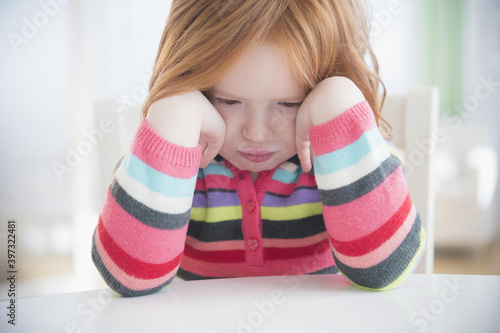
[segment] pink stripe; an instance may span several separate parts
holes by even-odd
[[[146,164],[158,171],[173,177],[188,179],[196,175],[200,166],[202,149],[200,145],[194,148],[189,148],[173,144],[162,137],[153,130],[144,117],[140,125],[131,148],[132,153]]]
[[[296,186],[316,187],[317,186],[316,181],[314,175],[306,174],[307,173],[302,173],[300,176]]]
[[[317,157],[345,147],[356,141],[361,135],[367,131],[377,127],[373,112],[368,103],[365,101],[354,106],[350,109],[339,116],[326,123],[312,127],[310,130],[310,142]]]
[[[399,167],[376,188],[369,193],[351,202],[338,206],[327,206],[323,205],[323,212],[327,229],[332,238],[341,241],[350,241],[358,239],[371,233],[389,220],[404,202],[408,193],[407,188],[405,185],[402,171],[402,167]]]
[[[274,261],[265,260],[263,266],[252,266],[245,263],[233,263],[225,264],[201,261],[185,256],[182,258],[181,268],[198,275],[214,277],[241,277],[260,276],[283,275],[293,275],[309,273],[316,271],[335,265],[330,250],[310,257],[285,260],[272,260]]]
[[[106,268],[113,277],[120,283],[127,288],[138,291],[157,287],[161,285],[167,281],[177,273],[178,267],[177,267],[166,275],[166,276],[154,279],[146,280],[134,277],[129,275],[119,268],[107,254],[98,236],[98,233],[95,233],[94,242],[98,253],[102,261]]]
[[[204,179],[197,177],[195,188],[195,190],[201,191],[205,191],[207,190],[206,185],[206,183]]]
[[[306,174],[301,174],[297,183],[297,184],[291,183],[293,184],[287,184],[273,179],[269,179],[268,183],[264,185],[266,191],[275,193],[281,195],[289,195],[296,189],[300,186],[311,187],[317,187],[316,182],[314,176]]]
[[[207,174],[209,175],[205,175],[205,180],[206,184],[210,184],[208,186],[215,184],[217,185],[216,188],[221,189],[229,190],[233,190],[236,188],[233,179],[227,176],[223,175],[211,174]]]
[[[167,262],[173,259],[183,251],[188,225],[176,230],[160,230],[149,226],[141,222],[130,215],[125,211],[116,203],[108,188],[108,194],[102,214],[102,219],[107,232],[120,247],[128,254],[132,257],[147,263],[160,264]]]
[[[316,244],[324,240],[324,239],[328,239],[328,234],[325,232],[312,236],[303,238],[295,239],[263,239],[263,247],[287,248],[291,248],[304,247]]]
[[[401,244],[409,233],[416,218],[416,210],[414,205],[404,223],[390,239],[377,249],[363,256],[354,257],[346,256],[334,250],[336,257],[343,263],[354,268],[369,268],[381,262],[389,257]]]
[[[242,240],[225,241],[209,242],[203,242],[196,239],[190,236],[186,236],[186,244],[197,250],[204,251],[216,251],[239,250],[244,250],[245,248],[244,241]]]

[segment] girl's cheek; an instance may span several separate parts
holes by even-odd
[[[270,123],[270,127],[274,133],[282,133],[291,129],[295,129],[295,115],[292,116],[288,115],[289,116],[281,115],[276,115],[271,119]]]

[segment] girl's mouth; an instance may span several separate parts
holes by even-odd
[[[239,154],[249,161],[256,163],[258,163],[266,161],[272,157],[275,153],[274,152],[264,151],[251,151],[243,152],[239,151]]]

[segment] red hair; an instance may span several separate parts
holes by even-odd
[[[385,88],[378,74],[378,63],[369,42],[369,27],[365,7],[360,0],[207,0],[174,0],[170,13],[159,47],[150,86],[150,92],[143,108],[143,115],[146,115],[151,104],[162,98],[194,90],[207,91],[221,79],[252,45],[269,42],[288,65],[291,72],[300,84],[309,92],[321,81],[332,76],[344,76],[353,81],[362,92],[374,112],[378,124],[383,121],[385,129],[390,128],[381,116],[381,110],[385,96]]]

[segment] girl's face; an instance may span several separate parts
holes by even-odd
[[[251,50],[209,91],[209,99],[224,119],[226,126],[225,140],[219,154],[240,170],[248,170],[255,181],[258,172],[272,169],[296,154],[295,137],[295,119],[301,103],[306,96],[306,92],[293,78],[286,65],[278,56],[270,45],[265,44]]]

